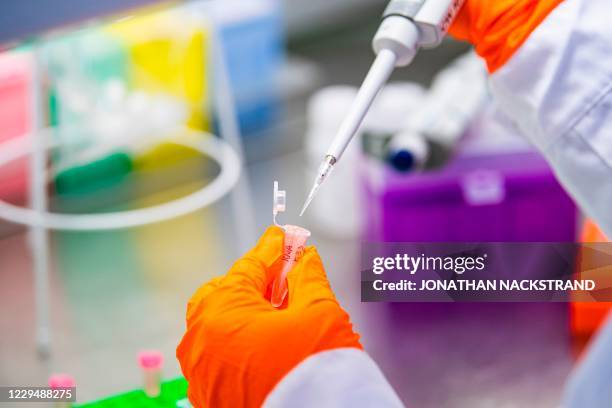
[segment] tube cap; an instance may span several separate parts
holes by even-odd
[[[163,363],[163,356],[161,352],[157,350],[144,350],[138,353],[138,362],[140,367],[146,369],[158,369],[162,367]]]
[[[49,377],[48,384],[52,389],[57,389],[70,388],[75,387],[76,383],[73,377],[67,374],[57,373],[58,374],[53,374]]]
[[[279,190],[278,181],[274,181],[273,198],[273,221],[275,225],[279,225],[276,220],[277,213],[285,212],[286,208],[286,190]]]

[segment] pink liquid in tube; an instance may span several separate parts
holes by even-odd
[[[287,279],[287,275],[295,265],[303,252],[307,240],[311,235],[310,231],[298,226],[290,225],[285,225],[281,227],[285,233],[283,245],[282,266],[281,272],[275,279],[273,283],[271,298],[271,304],[275,307],[280,307],[283,303],[288,291]]]

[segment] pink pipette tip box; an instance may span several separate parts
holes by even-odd
[[[163,361],[163,357],[162,353],[156,350],[145,350],[138,353],[138,362],[141,368],[150,369],[158,369],[162,367]]]
[[[48,384],[52,389],[56,389],[69,388],[75,387],[75,381],[73,377],[69,375],[65,374],[54,374],[49,377]]]

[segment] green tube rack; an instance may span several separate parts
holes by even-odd
[[[181,377],[163,382],[161,386],[161,393],[158,397],[152,398],[148,397],[141,389],[135,390],[86,403],[74,405],[74,408],[187,408],[192,407],[187,398],[187,381]]]

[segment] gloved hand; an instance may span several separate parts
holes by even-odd
[[[314,247],[308,247],[288,276],[289,291],[285,309],[276,309],[269,302],[269,286],[280,269],[284,233],[279,227],[269,227],[255,247],[235,263],[226,275],[214,279],[200,288],[189,302],[187,313],[187,330],[177,350],[177,356],[184,374],[189,383],[188,396],[195,407],[259,407],[277,383],[294,367],[310,355],[325,350],[348,347],[361,348],[359,337],[353,330],[348,315],[339,305],[330,287],[321,260]]]
[[[523,43],[531,33],[562,0],[467,0],[450,28],[449,33],[457,39],[468,41],[474,45],[478,54],[486,60],[488,68],[491,73],[495,71],[505,63]]]

